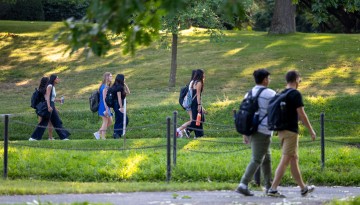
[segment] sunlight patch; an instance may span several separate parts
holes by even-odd
[[[30,81],[31,80],[27,79],[16,83],[16,86],[20,86],[27,85]]]
[[[191,150],[200,146],[200,140],[193,140],[188,143],[188,144],[184,146],[182,150],[186,150],[190,149]]]
[[[243,48],[239,48],[233,49],[227,52],[223,55],[223,57],[227,57],[232,56],[238,53],[242,50],[246,48],[247,47],[241,47]]]
[[[136,155],[133,157],[129,157],[125,162],[124,168],[120,171],[120,174],[123,179],[128,179],[139,170],[139,166],[141,162],[145,160],[147,158],[143,155]]]

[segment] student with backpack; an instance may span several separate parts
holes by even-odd
[[[179,137],[183,137],[183,131],[186,130],[187,137],[189,137],[190,130],[193,130],[195,133],[195,138],[204,136],[203,130],[204,114],[206,112],[202,105],[202,100],[201,95],[203,91],[204,87],[205,74],[202,69],[197,69],[193,74],[194,76],[189,84],[188,92],[186,96],[182,105],[189,115],[190,120],[186,122],[177,129],[176,135]],[[200,116],[200,122],[197,126],[196,120],[198,115]]]
[[[127,115],[125,117],[126,117],[126,121],[125,123],[124,121],[124,111],[125,113],[124,106],[125,99],[128,93],[130,95],[130,91],[128,86],[125,82],[125,76],[122,74],[118,74],[113,85],[107,92],[111,92],[114,98],[113,101],[113,109],[115,113],[114,133],[113,135],[114,139],[117,139],[124,135],[125,132],[124,127],[124,123],[126,127],[129,123],[129,119]]]
[[[246,196],[253,196],[254,194],[249,190],[248,185],[257,170],[261,165],[262,172],[264,177],[264,181],[266,189],[269,189],[271,185],[271,162],[270,145],[271,141],[272,131],[268,130],[267,125],[267,109],[269,100],[275,95],[275,91],[269,88],[268,88],[270,81],[270,73],[265,69],[258,69],[253,72],[253,76],[256,84],[245,96],[244,100],[256,97],[253,103],[256,103],[257,113],[258,117],[260,121],[258,125],[256,125],[257,129],[253,130],[249,136],[243,135],[243,140],[245,144],[251,143],[252,156],[251,160],[247,166],[246,170],[242,177],[239,185],[235,191]]]
[[[106,139],[106,131],[108,127],[112,125],[112,114],[110,109],[105,102],[105,98],[109,87],[110,87],[112,80],[112,74],[109,72],[105,72],[103,75],[103,79],[99,89],[99,101],[98,114],[102,119],[102,124],[100,128],[97,132],[94,133],[94,135],[97,140],[101,138],[102,139]]]
[[[60,100],[56,100],[56,94],[55,85],[57,85],[60,81],[60,80],[57,75],[53,74],[49,77],[49,81],[46,87],[45,98],[47,106],[48,112],[50,113],[50,117],[43,117],[41,121],[36,128],[29,139],[29,141],[34,141],[41,140],[44,132],[50,120],[61,140],[69,140],[68,138],[71,134],[65,129],[63,128],[61,119],[60,118],[58,114],[58,112],[55,106],[55,101],[60,102]]]
[[[36,90],[33,95],[31,105],[34,109],[36,109],[37,104],[41,102],[45,101],[45,97],[47,82],[48,84],[49,78],[47,77],[42,77],[40,81],[39,87]],[[47,127],[48,129],[48,139],[50,140],[54,140],[53,135],[53,128],[51,123],[50,120]],[[40,123],[42,119],[42,117],[38,115],[38,123]],[[35,93],[36,92],[38,93]]]
[[[271,188],[267,191],[267,195],[277,197],[283,196],[277,189],[289,163],[292,176],[300,188],[301,196],[305,196],[309,193],[313,192],[315,188],[313,185],[309,186],[305,185],[302,178],[298,162],[298,146],[299,140],[298,133],[299,129],[298,125],[298,121],[301,120],[305,127],[309,130],[313,142],[317,136],[311,125],[305,112],[301,93],[297,89],[301,81],[300,74],[296,71],[289,71],[286,75],[286,83],[287,81],[286,89],[278,96],[274,97],[269,106],[269,124],[274,124],[273,119],[280,118],[273,115],[277,114],[271,110],[276,108],[278,106],[272,106],[275,101],[284,93],[282,104],[280,101],[279,105],[284,112],[285,113],[280,114],[284,116],[283,123],[270,128],[276,130],[277,129],[282,148],[282,156],[275,173],[275,176]]]

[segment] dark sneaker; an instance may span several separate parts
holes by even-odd
[[[185,134],[186,138],[190,138],[191,137],[190,132],[188,129],[185,129]]]
[[[118,134],[114,133],[113,135],[114,139],[119,139],[121,136]]]
[[[272,190],[271,188],[267,190],[267,196],[276,197],[285,198],[285,196],[280,193],[280,192],[276,190]]]
[[[244,188],[243,188],[239,186],[235,191],[236,192],[244,195],[245,196],[254,196],[254,193],[249,190],[250,189]]]
[[[301,191],[301,196],[305,196],[309,193],[313,192],[315,190],[315,186],[313,185],[309,186],[304,186],[306,187],[302,190]]]

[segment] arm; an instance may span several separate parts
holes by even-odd
[[[105,102],[106,95],[108,90],[107,88],[104,88],[102,92],[102,96],[103,100],[102,98],[103,102]],[[106,111],[106,115],[107,115],[109,107],[108,109],[108,107],[106,103],[104,103],[105,109]]]
[[[52,112],[53,109],[52,108],[50,104],[51,98],[50,93],[51,95],[52,87],[53,86],[49,86],[46,88],[45,99],[47,103],[48,111],[51,112]]]
[[[316,134],[311,125],[306,114],[303,106],[297,108],[297,113],[299,117],[299,118],[307,129],[308,129],[311,135],[312,140],[314,141],[316,137]]]
[[[197,90],[196,95],[198,105],[198,109],[197,107],[198,112],[201,112],[202,107],[201,98],[201,93],[202,83],[200,82],[199,81],[196,85],[196,92]]]
[[[127,94],[130,94],[130,91],[127,84],[125,82],[124,84],[125,88],[124,86],[125,90],[126,95]]]

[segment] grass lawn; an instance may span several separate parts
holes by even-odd
[[[271,73],[271,89],[280,90],[284,88],[284,75],[287,70],[294,69],[299,70],[303,78],[299,90],[303,93],[306,112],[320,138],[320,113],[325,112],[326,168],[321,171],[320,156],[320,139],[310,144],[308,132],[301,125],[300,165],[305,181],[319,185],[358,185],[360,177],[360,155],[359,151],[360,137],[360,97],[360,35],[332,34],[298,34],[270,36],[262,32],[236,31],[226,31],[222,42],[212,43],[200,28],[184,31],[179,37],[178,62],[176,88],[168,88],[171,51],[162,48],[157,41],[148,47],[141,47],[134,56],[122,55],[120,41],[113,42],[113,49],[103,58],[85,56],[80,52],[70,56],[63,52],[66,46],[53,40],[62,23],[0,21],[0,114],[10,113],[9,179],[19,185],[14,188],[0,190],[4,194],[14,190],[18,193],[29,193],[29,189],[20,187],[35,180],[45,184],[49,182],[70,183],[112,183],[119,187],[118,182],[141,183],[156,183],[155,187],[169,187],[164,183],[166,176],[166,125],[166,117],[172,116],[174,111],[178,111],[178,124],[183,123],[188,117],[177,103],[180,87],[186,84],[193,69],[204,68],[206,75],[203,103],[208,112],[205,125],[205,138],[198,140],[179,139],[177,166],[172,169],[172,183],[179,187],[187,181],[202,184],[199,189],[207,189],[214,184],[224,187],[232,186],[239,181],[249,160],[250,150],[245,146],[233,127],[232,110],[237,109],[243,96],[253,85],[252,71],[258,68],[268,68]],[[95,141],[92,134],[101,126],[100,118],[89,110],[88,99],[90,93],[97,89],[106,70],[115,74],[124,73],[132,94],[127,97],[130,122],[126,136],[127,140],[125,148],[138,148],[124,151],[124,140],[112,140],[110,132],[106,141]],[[62,81],[57,87],[57,96],[65,96],[65,103],[58,106],[64,126],[72,133],[70,142],[48,141],[46,132],[40,142],[27,142],[38,121],[30,105],[31,94],[42,76],[47,76],[56,72]],[[280,152],[276,136],[272,139],[273,171],[279,161]],[[287,173],[282,182],[286,185],[294,185],[291,175]],[[4,118],[0,119],[0,130],[4,129]],[[3,148],[0,144],[0,160],[3,161]],[[59,184],[59,190],[65,192]],[[112,189],[103,188],[104,192]],[[3,131],[0,135],[3,141]]]

